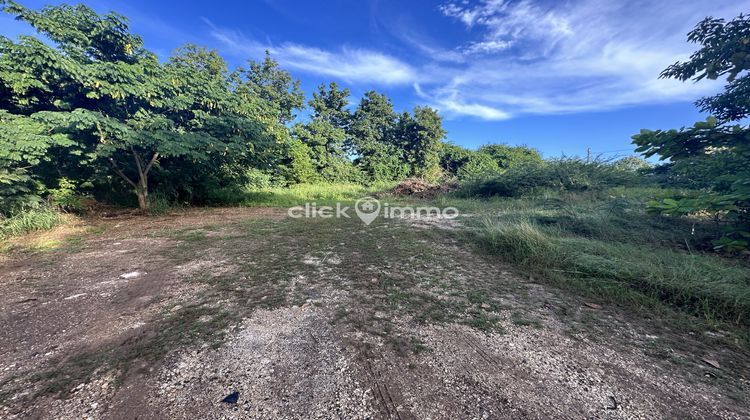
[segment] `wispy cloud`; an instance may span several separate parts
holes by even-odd
[[[441,13],[466,29],[475,39],[457,46],[453,49],[464,56],[464,66],[432,67],[432,79],[444,82],[420,85],[419,96],[450,113],[499,120],[526,114],[553,114],[612,109],[632,105],[691,100],[717,89],[721,82],[695,84],[658,79],[659,72],[673,62],[686,58],[695,47],[686,43],[686,33],[701,19],[709,15],[730,18],[750,8],[749,0],[718,0],[714,2],[686,2],[679,0],[648,1],[576,0],[562,2],[482,0],[476,2],[463,1],[446,3],[438,8]]]
[[[385,85],[400,85],[414,83],[417,79],[417,72],[409,65],[393,57],[380,52],[359,48],[342,47],[336,50],[325,50],[320,48],[288,42],[278,44],[274,44],[269,41],[261,42],[247,37],[240,32],[218,27],[209,21],[204,19],[209,26],[211,37],[222,44],[222,48],[236,55],[257,58],[262,57],[266,50],[285,67],[319,75],[335,78],[352,83],[367,83]]]
[[[414,86],[418,101],[434,106],[449,117],[468,116],[490,120],[501,120],[529,114],[554,114],[609,110],[630,106],[692,100],[720,89],[721,82],[686,83],[658,79],[659,73],[671,63],[687,58],[696,46],[686,43],[686,33],[700,20],[708,15],[729,18],[750,10],[750,0],[716,0],[709,2],[674,0],[554,0],[449,0],[435,10],[442,16],[442,25],[455,25],[450,31],[465,30],[463,37],[445,36],[433,27],[430,33],[397,13],[380,21],[400,43],[393,49],[388,43],[380,50],[373,46],[324,48],[295,42],[276,43],[208,23],[211,36],[225,52],[239,56],[260,58],[267,49],[287,68],[344,81],[363,89],[375,86]],[[397,56],[386,51],[398,51]]]

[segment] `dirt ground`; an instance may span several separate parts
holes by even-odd
[[[476,251],[461,239],[460,224],[417,223],[407,220],[386,220],[367,226],[355,220],[291,220],[282,209],[236,209],[190,210],[173,216],[86,220],[54,248],[12,250],[0,264],[0,418],[322,418],[466,419],[517,418],[750,418],[750,355],[711,340],[722,331],[708,332],[705,338],[677,332],[657,319],[648,319],[621,308],[609,308],[539,283]]]

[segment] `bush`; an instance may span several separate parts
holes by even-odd
[[[502,169],[506,169],[531,164],[538,164],[543,162],[542,157],[538,150],[525,146],[510,146],[506,144],[488,144],[479,148],[478,152],[484,154],[489,155],[497,164]]]
[[[629,186],[644,183],[645,179],[632,172],[624,170],[606,162],[595,161],[589,162],[574,158],[564,158],[558,160],[548,161],[541,164],[528,164],[511,168],[495,177],[470,183],[464,186],[460,194],[469,197],[489,197],[493,196],[516,197],[539,191],[579,192],[621,186]]]
[[[246,171],[245,176],[246,180],[245,187],[249,189],[259,189],[268,188],[272,186],[273,180],[271,175],[259,169],[251,168]]]
[[[481,153],[473,153],[459,169],[456,174],[460,180],[475,180],[490,177],[488,176],[496,175],[500,172],[500,168],[496,162],[491,156]]]
[[[63,177],[58,180],[58,188],[48,190],[50,202],[57,208],[63,211],[68,211],[79,212],[84,209],[83,200],[85,197],[77,193],[76,184],[68,178]]]
[[[8,218],[0,219],[0,239],[4,239],[25,234],[30,232],[51,229],[62,222],[62,217],[58,212],[50,208],[42,207],[43,208],[28,209],[20,211]]]

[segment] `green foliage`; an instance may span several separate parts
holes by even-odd
[[[630,172],[637,172],[646,171],[652,168],[654,166],[644,159],[636,156],[629,156],[620,159],[613,162],[613,166],[617,169]]]
[[[620,169],[615,165],[600,161],[588,162],[575,158],[563,158],[557,160],[547,161],[541,164],[530,164],[512,167],[501,174],[494,177],[469,183],[463,187],[460,193],[465,196],[489,197],[493,196],[516,197],[540,191],[565,191],[576,192],[602,189],[617,186],[637,185],[641,181],[636,174]]]
[[[496,162],[499,168],[504,169],[530,164],[537,164],[542,162],[542,158],[539,152],[535,149],[524,146],[511,146],[504,144],[488,144],[480,147],[479,152],[491,156]]]
[[[750,78],[747,74],[737,77],[750,68],[750,16],[741,15],[730,21],[709,17],[698,23],[688,35],[688,41],[702,45],[700,49],[692,54],[688,62],[678,62],[670,66],[662,72],[661,78],[673,78],[685,81],[691,79],[698,81],[705,79],[714,80],[726,75],[728,84],[722,93],[699,100],[697,104],[703,112],[709,112],[722,121],[739,121],[750,113]]]
[[[284,178],[289,180],[294,183],[307,183],[316,181],[319,177],[319,173],[312,159],[312,149],[305,143],[298,140],[294,140],[289,143],[288,148],[288,160],[283,170]]]
[[[63,211],[72,211],[77,212],[82,211],[84,207],[82,201],[85,197],[79,194],[75,182],[67,178],[64,177],[59,179],[57,188],[51,189],[48,190],[49,198],[53,206]]]
[[[38,207],[40,208],[26,209],[17,212],[10,217],[4,218],[0,218],[0,239],[4,239],[25,234],[30,232],[51,229],[62,222],[61,215],[56,211],[47,207]]]
[[[459,146],[447,142],[442,144],[439,154],[439,159],[441,168],[444,173],[454,176],[456,176],[459,170],[469,159],[475,152]]]
[[[459,179],[464,181],[482,179],[498,174],[501,170],[496,161],[493,157],[487,154],[475,152],[469,155],[464,164],[461,165],[456,174]]]
[[[274,108],[279,117],[279,122],[285,124],[294,119],[294,110],[304,107],[304,94],[301,90],[299,80],[294,80],[288,72],[280,68],[277,61],[273,59],[267,50],[263,63],[250,61],[248,70],[239,69],[236,76],[240,76],[240,80],[244,79],[245,83],[240,85],[247,88],[251,93],[265,101],[269,107]]]
[[[352,116],[352,121],[349,132],[348,147],[349,152],[356,155],[355,165],[360,168],[370,182],[390,181],[403,179],[409,175],[410,169],[406,160],[405,151],[399,147],[395,139],[395,130],[396,116],[391,102],[386,96],[370,90],[365,95]]]
[[[252,189],[258,189],[269,188],[274,184],[273,176],[259,169],[255,168],[251,168],[246,171],[245,176],[245,187]]]
[[[702,45],[686,63],[674,63],[662,73],[661,77],[688,80],[716,79],[726,75],[728,83],[723,93],[698,101],[698,107],[717,116],[679,130],[642,130],[640,134],[633,136],[633,141],[646,156],[659,155],[661,159],[669,159],[674,162],[672,169],[676,176],[701,188],[703,192],[699,197],[677,198],[651,203],[650,210],[673,215],[693,214],[710,211],[727,224],[724,236],[715,242],[717,249],[750,249],[750,158],[750,127],[727,124],[732,121],[738,121],[748,116],[750,111],[750,101],[747,94],[750,90],[750,35],[750,17],[740,16],[729,22],[720,19],[708,18],[700,22],[688,35],[688,40]]]
[[[231,70],[216,52],[192,45],[182,46],[164,63],[145,48],[141,38],[130,32],[127,19],[115,13],[99,15],[90,7],[61,5],[32,10],[11,1],[0,1],[0,10],[36,28],[39,36],[22,36],[15,40],[0,38],[0,212],[7,213],[42,202],[42,194],[63,194],[58,185],[60,177],[85,186],[98,198],[129,205],[136,200],[143,210],[150,205],[150,192],[169,198],[170,202],[206,203],[213,200],[213,191],[239,189],[247,183],[257,185],[316,182],[390,182],[414,175],[435,179],[440,175],[439,153],[444,132],[440,118],[433,109],[416,107],[413,114],[396,114],[388,97],[373,91],[366,93],[355,112],[349,112],[349,90],[332,83],[320,86],[308,103],[312,111],[308,121],[288,127],[305,101],[298,82],[268,54],[262,62],[249,61],[248,67]],[[258,174],[273,178],[259,181]],[[124,198],[129,191],[134,198]]]
[[[442,126],[442,119],[434,109],[427,107],[415,107],[413,116],[406,112],[402,113],[397,119],[395,140],[401,149],[405,150],[407,154],[406,158],[411,167],[411,176],[419,177],[428,180],[436,180],[442,173],[440,165],[440,153],[443,139],[446,133]]]
[[[245,163],[254,152],[256,144],[271,143],[283,138],[285,131],[277,127],[282,117],[278,108],[266,107],[264,101],[241,87],[227,71],[225,63],[216,53],[191,46],[183,48],[165,64],[160,64],[155,55],[144,49],[140,38],[129,33],[126,19],[116,14],[99,15],[86,6],[50,6],[35,12],[9,1],[2,7],[4,11],[30,24],[43,36],[53,41],[52,46],[29,36],[19,37],[18,43],[0,37],[0,84],[10,95],[2,104],[6,119],[12,119],[12,130],[22,133],[17,143],[34,144],[34,150],[49,149],[49,145],[66,146],[57,156],[77,155],[79,165],[92,168],[98,182],[110,175],[108,166],[137,194],[141,207],[146,208],[151,169],[156,168],[216,172],[223,166]],[[75,179],[78,173],[62,173]],[[168,177],[173,182],[180,177]]]

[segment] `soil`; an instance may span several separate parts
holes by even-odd
[[[0,418],[343,418],[651,418],[750,418],[748,395],[750,355],[735,349],[713,347],[622,309],[598,305],[525,278],[499,262],[477,254],[454,237],[460,225],[440,230],[398,219],[368,227],[340,224],[291,227],[283,209],[194,209],[163,217],[134,216],[82,221],[89,229],[78,244],[45,251],[15,251],[0,263]],[[391,253],[386,240],[410,244]],[[375,235],[360,243],[353,234]]]

